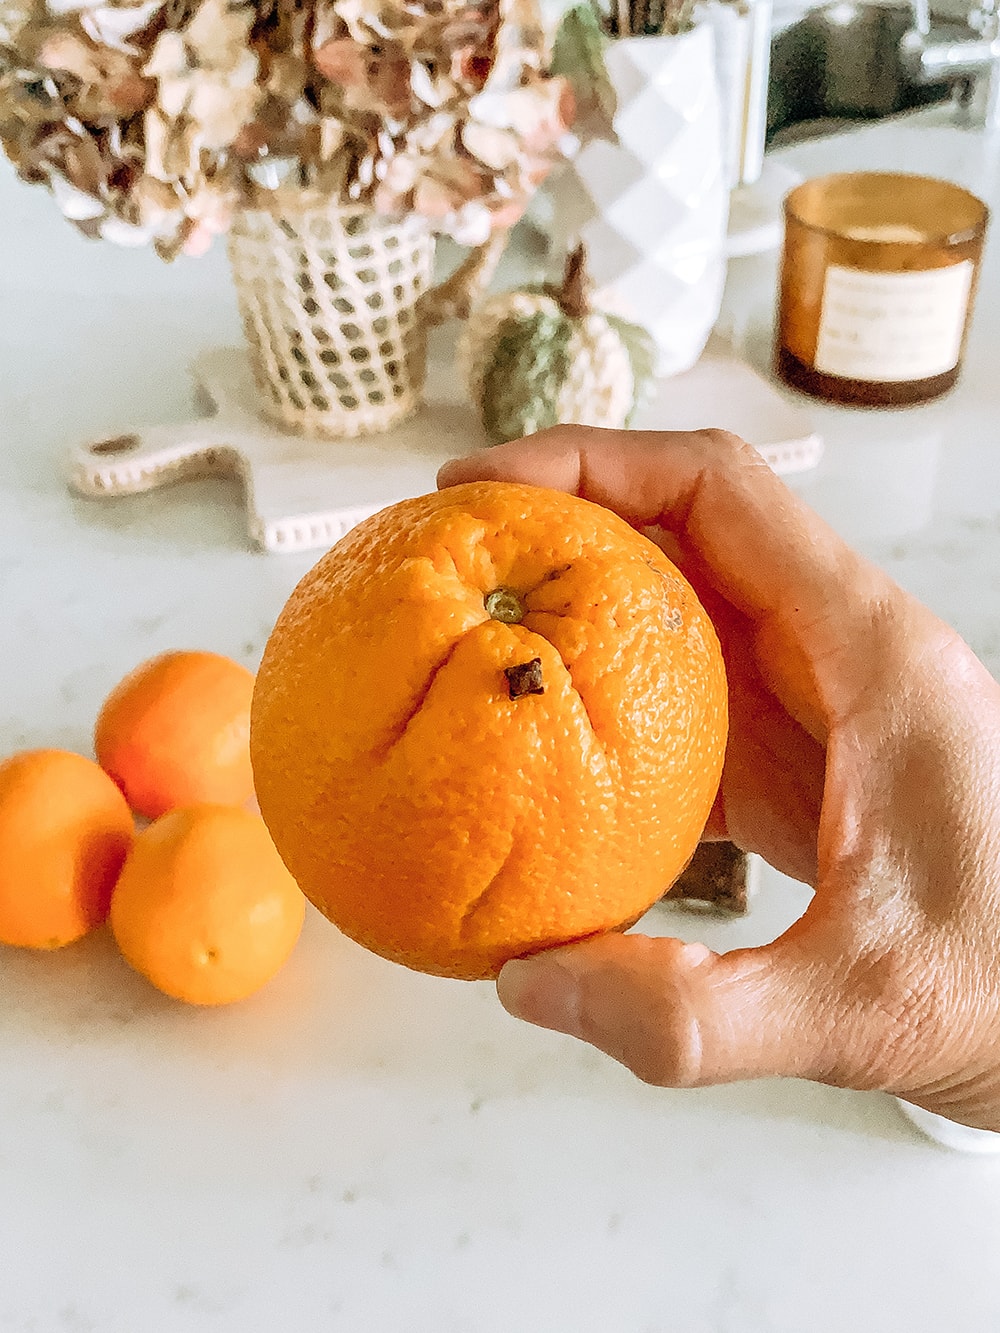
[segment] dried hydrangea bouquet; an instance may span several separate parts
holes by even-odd
[[[550,73],[544,32],[531,0],[6,0],[0,7],[0,141],[23,179],[48,186],[66,217],[88,235],[124,244],[152,244],[163,258],[204,252],[215,236],[225,234],[264,413],[286,428],[312,435],[352,436],[388,428],[421,402],[427,327],[447,314],[462,313],[488,279],[506,236],[551,165],[573,111],[568,83]],[[471,248],[471,255],[442,287],[431,289],[435,238],[442,233]]]

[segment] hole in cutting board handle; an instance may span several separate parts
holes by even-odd
[[[89,446],[89,450],[92,454],[104,456],[128,453],[138,448],[140,444],[140,437],[135,434],[125,434],[95,442]]]

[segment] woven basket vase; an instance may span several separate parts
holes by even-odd
[[[419,407],[424,382],[426,327],[418,316],[419,301],[430,285],[435,238],[422,218],[383,219],[365,209],[317,205],[276,214],[264,209],[245,209],[236,216],[227,245],[242,317],[264,413],[283,427],[307,435],[350,437],[387,429]]]
[[[464,314],[494,271],[503,239],[495,238],[476,252],[440,287],[431,288],[436,239],[428,221],[415,215],[387,219],[362,206],[345,206],[323,202],[285,203],[278,212],[268,208],[247,208],[238,213],[228,237],[229,257],[264,414],[284,428],[304,435],[347,438],[386,430],[413,413],[422,404],[428,331],[448,315]]]

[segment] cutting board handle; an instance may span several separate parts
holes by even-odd
[[[213,348],[199,354],[191,369],[205,415],[181,423],[153,426],[89,441],[72,449],[68,461],[69,484],[79,495],[107,497],[138,493],[193,476],[244,476],[244,460],[239,449],[241,429],[260,430],[255,391],[244,356],[230,348]]]
[[[68,470],[70,487],[80,495],[106,497],[138,493],[193,476],[241,475],[243,459],[233,444],[233,430],[207,419],[148,429],[90,441],[73,449],[70,454]]]

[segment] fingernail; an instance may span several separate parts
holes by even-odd
[[[513,1016],[542,1027],[576,1036],[580,1034],[581,989],[576,975],[554,960],[541,955],[533,958],[512,960],[503,966],[497,980],[497,991],[501,1004]]]
[[[437,483],[440,489],[451,484],[449,479],[453,476],[459,476],[464,459],[458,458],[450,460],[442,465],[437,472]]]

